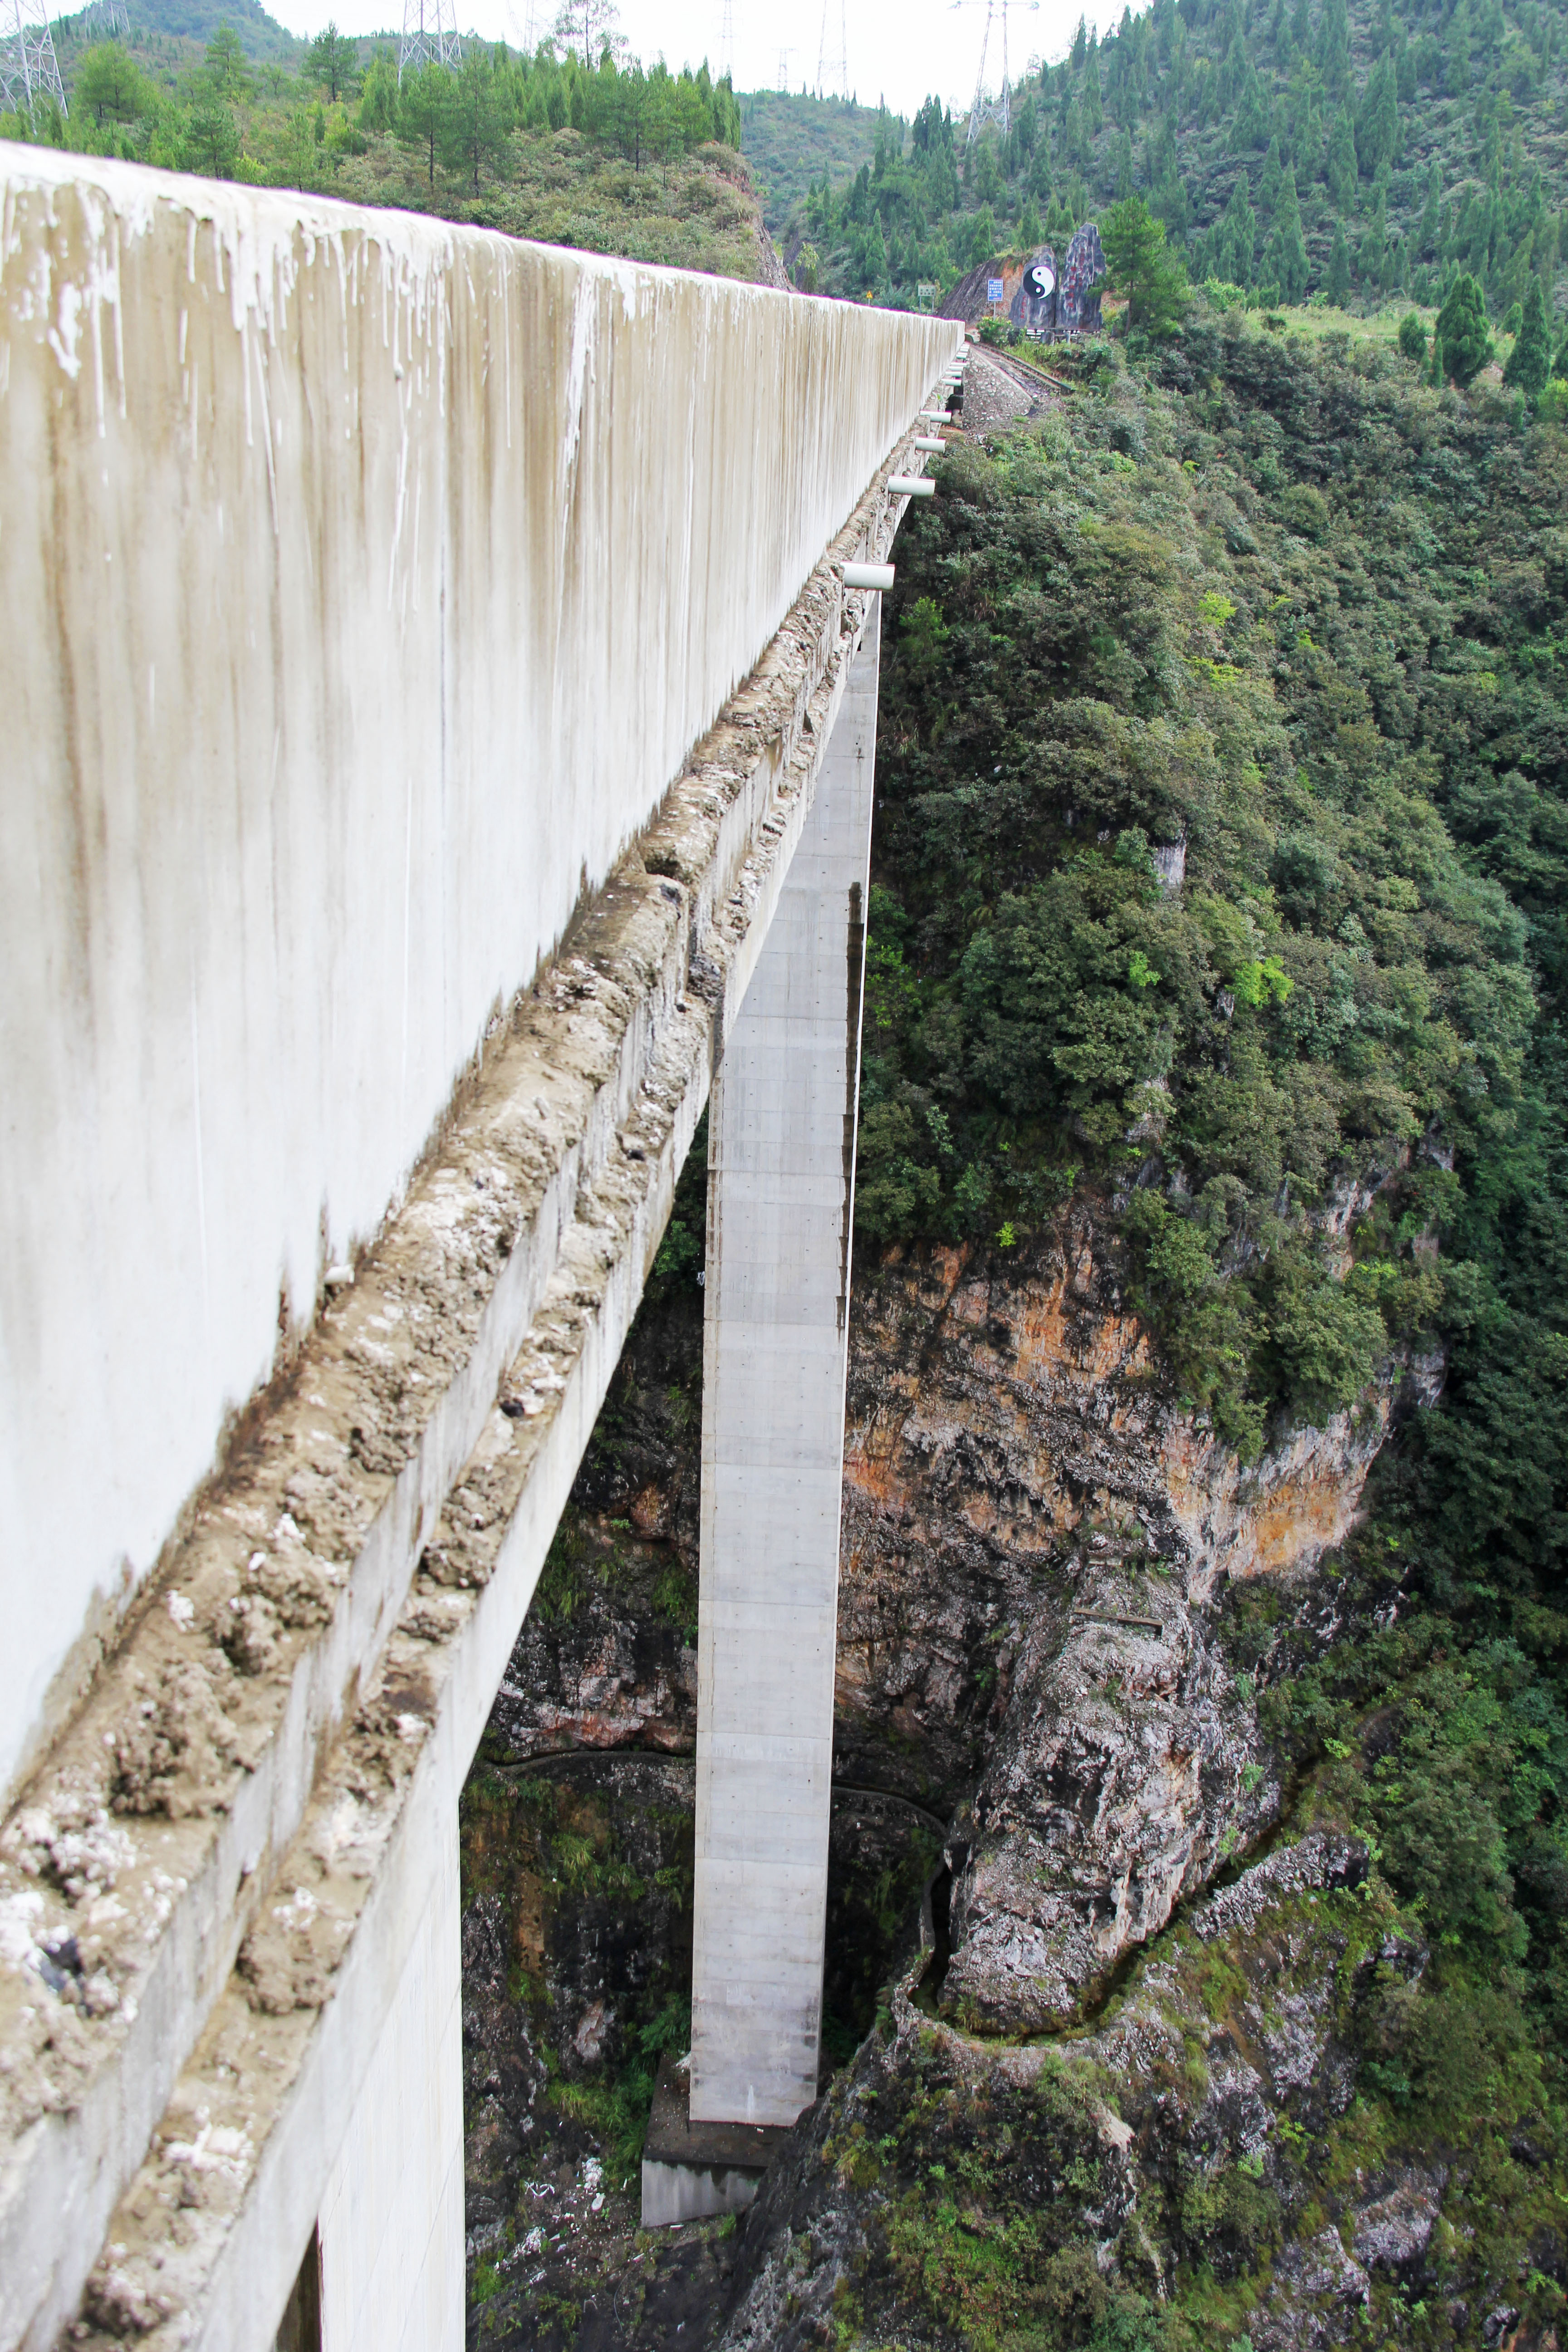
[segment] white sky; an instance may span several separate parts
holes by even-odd
[[[830,0],[829,54],[837,52],[839,10],[846,26],[850,87],[861,102],[874,105],[881,94],[892,109],[911,114],[931,89],[966,109],[973,90],[987,17],[984,0]],[[792,7],[768,7],[760,0],[730,0],[733,26],[733,75],[737,90],[778,86],[781,49],[787,46],[789,86],[815,85],[822,31],[822,0],[800,0]],[[661,52],[672,68],[707,58],[717,71],[722,56],[725,0],[618,0],[631,49],[647,62]],[[1007,28],[1010,68],[1016,80],[1032,51],[1055,62],[1067,49],[1086,0],[1009,0]],[[296,34],[313,35],[332,16],[344,32],[367,33],[397,22],[396,0],[269,0],[270,12]],[[458,28],[521,45],[531,31],[542,37],[554,21],[556,0],[455,0]],[[986,80],[994,89],[999,79],[1001,22],[998,9],[988,40]],[[1099,11],[1089,4],[1088,15],[1111,24],[1121,13],[1107,2]]]

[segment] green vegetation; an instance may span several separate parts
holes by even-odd
[[[907,523],[886,661],[858,1225],[863,1241],[1026,1233],[1081,1182],[1120,1195],[1135,1300],[1157,1325],[1184,1392],[1248,1454],[1279,1407],[1317,1416],[1360,1395],[1390,1345],[1422,1346],[1479,1277],[1449,1266],[1476,1170],[1519,1133],[1539,979],[1511,857],[1532,887],[1553,825],[1542,782],[1556,759],[1563,446],[1555,428],[1521,435],[1503,398],[1457,406],[1393,350],[1289,337],[1204,311],[1159,362],[1086,352],[1077,394],[1043,430],[942,461],[942,497]]]
[[[392,47],[351,39],[331,26],[309,46],[262,44],[250,16],[218,22],[204,44],[158,32],[89,44],[73,19],[59,27],[58,49],[69,110],[64,121],[53,106],[0,119],[0,135],[238,180],[437,213],[532,237],[746,278],[760,270],[756,207],[739,153],[740,109],[726,79],[620,60],[609,45],[591,70],[572,49],[547,42],[531,58],[469,41],[456,72],[434,65],[399,78]]]
[[[1168,246],[1165,224],[1152,215],[1143,198],[1129,195],[1109,207],[1103,226],[1103,243],[1111,286],[1127,298],[1127,327],[1157,335],[1167,333],[1180,318],[1186,305],[1186,274],[1183,265]]]
[[[820,173],[851,176],[873,160],[879,110],[834,97],[818,100],[805,92],[759,90],[741,95],[742,145],[763,202],[764,221],[771,233],[778,233]],[[896,129],[900,140],[905,127],[900,121]]]
[[[1382,1362],[1447,1358],[1442,1401],[1404,1424],[1373,1467],[1366,1522],[1330,1572],[1339,1638],[1319,1654],[1265,1582],[1231,1590],[1221,1638],[1275,1748],[1293,1832],[1320,1821],[1358,1830],[1372,1857],[1365,1885],[1302,1912],[1301,1981],[1334,1984],[1334,2032],[1354,2059],[1354,2097],[1329,2124],[1283,2117],[1267,2152],[1166,2179],[1161,2230],[1179,2266],[1167,2306],[1115,2313],[1129,2340],[1176,2348],[1244,2340],[1283,2237],[1309,2238],[1360,2184],[1466,2151],[1431,2246],[1426,2299],[1375,2273],[1365,2341],[1479,2345],[1484,2312],[1507,2297],[1533,2341],[1561,2320],[1568,2144],[1561,2057],[1568,2011],[1568,448],[1546,395],[1534,421],[1526,399],[1545,343],[1545,301],[1525,288],[1512,387],[1432,388],[1425,329],[1308,335],[1200,299],[1166,342],[1088,349],[1068,365],[1074,389],[1044,426],[942,460],[942,498],[910,520],[887,616],[863,1113],[861,1243],[1029,1234],[1072,1192],[1121,1239],[1130,1295],[1153,1323],[1180,1390],[1247,1451],[1285,1414],[1353,1405]],[[977,2342],[1098,2343],[1110,2316],[1047,2315],[1047,2248],[1016,2246],[1004,2191],[945,2223],[934,2183],[909,2210],[910,2293]],[[1256,1971],[1178,1933],[1157,1947],[1169,1990],[1210,2021],[1184,2027],[1168,2095],[1193,2100],[1209,2077],[1205,2042],[1252,1995]],[[1453,350],[1489,330],[1476,286],[1447,314]],[[1143,1997],[1135,1970],[1095,2031]]]
[[[1560,122],[1568,90],[1562,15],[1531,0],[1465,0],[1456,8],[1391,0],[1160,0],[1100,39],[1081,27],[1068,57],[1018,83],[1007,138],[988,131],[966,152],[963,129],[933,98],[910,128],[885,119],[863,161],[826,156],[783,241],[792,257],[809,243],[818,280],[828,290],[908,303],[921,278],[948,287],[966,269],[1003,250],[1026,251],[1047,237],[1060,250],[1076,225],[1135,194],[1144,198],[1194,279],[1237,286],[1266,308],[1318,296],[1374,305],[1402,294],[1433,310],[1462,269],[1476,278],[1491,318],[1501,321],[1538,277],[1550,318],[1560,256]]]
[[[626,2187],[639,2161],[659,2058],[690,2047],[689,1973],[692,1823],[686,1811],[670,1811],[658,1790],[639,1793],[638,1786],[578,1789],[568,1773],[504,1771],[492,1741],[467,1781],[459,1807],[459,1846],[465,1906],[482,1894],[500,1898],[508,1949],[514,1955],[509,1994],[525,2008],[556,2111],[593,2134],[616,2187]],[[584,1943],[621,1955],[622,1984],[612,2025],[598,2057],[585,2062],[563,2041],[552,1978]]]

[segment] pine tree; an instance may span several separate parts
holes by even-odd
[[[1462,97],[1470,85],[1470,30],[1467,0],[1459,0],[1450,23],[1447,50],[1445,61],[1445,86],[1448,92]]]
[[[1441,334],[1435,332],[1433,339],[1431,364],[1428,381],[1433,389],[1441,389],[1445,381],[1445,374]]]
[[[1353,131],[1348,107],[1342,107],[1333,118],[1327,139],[1325,153],[1325,175],[1331,196],[1337,211],[1342,213],[1349,211],[1354,200],[1357,176],[1356,154]]]
[[[1461,388],[1469,385],[1493,355],[1483,292],[1474,275],[1462,271],[1456,278],[1443,305],[1436,326],[1442,343],[1446,372]]]
[[[1522,322],[1504,373],[1505,383],[1517,387],[1532,397],[1543,389],[1551,370],[1551,345],[1542,281],[1532,275],[1525,291]]]
[[[1287,302],[1300,302],[1307,290],[1308,268],[1293,167],[1285,175],[1273,238],[1269,274],[1279,285],[1281,299]]]
[[[1270,140],[1260,183],[1259,211],[1265,222],[1273,223],[1278,214],[1283,189],[1284,174],[1281,162],[1279,142],[1277,136]]]
[[[1239,171],[1223,224],[1228,272],[1232,282],[1244,287],[1251,284],[1256,249],[1257,222],[1250,202],[1246,172]]]
[[[1435,159],[1429,170],[1426,200],[1414,247],[1419,258],[1432,257],[1436,251],[1439,215],[1440,171]]]
[[[1142,196],[1133,196],[1112,205],[1101,217],[1101,233],[1110,283],[1128,297],[1128,324],[1158,335],[1170,331],[1187,303],[1187,279],[1184,263],[1167,246],[1164,225],[1151,215]]]
[[[1384,163],[1391,163],[1397,151],[1399,131],[1394,72],[1392,59],[1386,53],[1376,66],[1368,84],[1356,130],[1355,145],[1360,171],[1365,175],[1373,175]]]
[[[1348,302],[1351,289],[1351,277],[1348,248],[1342,224],[1336,223],[1328,272],[1327,289],[1331,302],[1337,308],[1343,309]]]

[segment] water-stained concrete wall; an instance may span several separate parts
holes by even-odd
[[[543,248],[446,224],[4,146],[0,252],[0,703],[7,730],[0,819],[0,1074],[7,1140],[0,1166],[0,1506],[7,1531],[7,1641],[0,1656],[0,1786],[17,1773],[213,1460],[226,1423],[315,1304],[323,1270],[379,1225],[502,1000],[528,982],[579,898],[649,814],[916,409],[952,341],[951,326]]]

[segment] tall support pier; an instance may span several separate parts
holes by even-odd
[[[704,1368],[691,2120],[789,2126],[816,2094],[830,1798],[845,1386],[865,932],[877,719],[879,597],[873,597],[830,739],[811,818],[715,1082],[711,1099]]]

